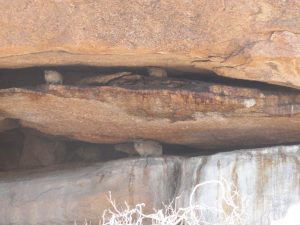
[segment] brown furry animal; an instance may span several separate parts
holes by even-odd
[[[63,78],[62,74],[58,73],[60,72],[49,70],[45,70],[44,73],[45,80],[47,84],[60,84],[60,86],[63,82]]]

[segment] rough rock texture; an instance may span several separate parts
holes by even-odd
[[[141,158],[115,161],[91,165],[87,167],[55,168],[36,173],[32,171],[19,173],[0,173],[0,223],[15,225],[23,224],[64,225],[74,224],[74,219],[80,225],[85,218],[97,224],[99,216],[110,205],[107,201],[108,191],[112,192],[113,198],[120,204],[126,201],[131,205],[143,202],[147,205],[148,210],[153,207],[160,208],[163,202],[167,202],[176,196],[181,195],[180,206],[189,206],[189,196],[194,186],[199,183],[211,180],[220,181],[224,178],[230,183],[235,185],[240,194],[240,198],[234,200],[240,208],[245,208],[247,213],[245,217],[247,225],[257,224],[262,225],[269,225],[270,219],[277,219],[284,216],[289,206],[300,202],[300,146],[282,146],[278,147],[222,153],[210,156],[189,158],[178,157],[156,158]],[[195,194],[194,202],[219,207],[224,206],[221,186],[210,184],[198,189]],[[207,215],[207,220],[220,222],[224,219],[221,215],[211,216]],[[229,208],[227,213],[231,213]]]
[[[111,0],[94,0],[84,1],[70,0],[66,1],[22,0],[1,0],[0,18],[0,67],[20,67],[44,65],[84,64],[102,66],[152,66],[175,67],[190,69],[209,69],[225,76],[244,79],[256,80],[300,88],[300,48],[299,44],[300,40],[300,1],[240,0],[195,0],[189,1],[175,0],[151,1],[145,0],[133,1]]]
[[[115,150],[113,145],[103,144],[93,144],[89,143],[71,142],[73,143],[67,145],[67,152],[64,163],[75,162],[104,162],[118,159],[128,157],[128,154],[122,152],[116,151]]]
[[[146,77],[142,82],[118,87],[105,86],[99,87],[74,87],[57,85],[40,87],[31,89],[24,89],[16,88],[0,90],[0,110],[4,117],[18,119],[23,126],[37,129],[45,133],[73,138],[84,141],[99,143],[109,143],[128,142],[138,139],[145,139],[154,140],[164,143],[180,144],[196,146],[206,149],[241,147],[250,147],[270,144],[293,143],[299,141],[300,131],[300,96],[298,91],[282,90],[275,91],[217,85],[194,81],[171,79],[162,80]]]
[[[64,143],[60,141],[38,135],[30,131],[24,131],[25,136],[24,143],[22,151],[22,154],[20,158],[19,167],[22,168],[29,168],[43,166],[48,166],[64,162],[66,153],[66,147]]]
[[[56,137],[42,134],[30,129],[12,129],[4,132],[0,132],[0,171],[6,171],[18,169],[18,170],[22,170],[30,168],[38,168],[67,163],[73,163],[103,162],[128,157],[128,154],[121,152],[115,151],[114,146],[106,144],[96,144],[60,139]]]
[[[0,132],[0,171],[10,170],[11,169],[15,169],[19,167],[20,158],[22,154],[22,149],[23,145],[24,137],[22,133],[18,131],[10,130],[11,131]]]
[[[18,121],[10,119],[5,118],[1,118],[0,116],[0,132],[3,132],[4,131],[13,129],[19,127],[19,125]]]

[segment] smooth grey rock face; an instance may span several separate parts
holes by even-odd
[[[269,225],[271,220],[276,220],[284,216],[289,206],[300,202],[300,146],[281,146],[275,147],[250,150],[242,150],[233,152],[223,153],[201,158],[197,157],[186,160],[182,165],[182,169],[185,173],[181,176],[180,185],[177,194],[183,196],[181,200],[181,205],[187,205],[189,202],[189,195],[191,192],[191,188],[200,183],[214,180],[222,182],[222,178],[229,184],[233,184],[239,193],[240,198],[236,200],[236,205],[245,210],[246,224],[250,224]],[[201,203],[218,209],[224,204],[222,200],[222,186],[211,183],[203,186],[195,191],[196,200],[194,203]],[[219,222],[223,219],[221,215],[210,216],[207,220]]]
[[[163,202],[167,203],[177,196],[181,196],[178,203],[181,207],[190,206],[190,195],[195,185],[203,182],[212,181],[220,182],[225,180],[235,186],[240,195],[235,200],[236,205],[246,210],[245,218],[246,224],[269,225],[271,220],[275,220],[284,217],[289,207],[300,202],[300,146],[280,146],[278,147],[237,151],[209,156],[188,158],[176,157],[139,158],[118,160],[105,163],[98,163],[87,166],[80,166],[54,167],[50,169],[37,171],[0,173],[0,224],[41,224],[45,225],[60,224],[74,224],[75,219],[81,225],[85,218],[97,224],[102,211],[110,206],[107,200],[108,192],[111,191],[113,199],[119,204],[126,202],[132,206],[143,201],[146,205],[145,213],[153,208],[160,208]],[[224,202],[222,198],[222,186],[209,183],[194,191],[193,204],[205,204],[216,208],[224,206]],[[208,214],[206,217],[208,221],[222,222],[225,215],[217,214]]]

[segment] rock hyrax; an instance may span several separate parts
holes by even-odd
[[[153,141],[146,140],[148,141],[142,140],[136,140],[138,141],[134,141],[134,146],[135,150],[139,153],[139,155],[144,157],[151,156],[160,156],[163,154],[162,149],[162,145],[157,142]]]
[[[44,72],[45,80],[47,84],[62,84],[63,82],[63,77],[59,72],[50,70],[45,70]]]
[[[155,67],[150,67],[147,69],[148,71],[149,76],[160,78],[165,78],[169,75],[167,75],[167,71],[161,68]]]

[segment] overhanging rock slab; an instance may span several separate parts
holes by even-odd
[[[53,85],[29,89],[14,88],[0,90],[0,110],[4,117],[19,120],[22,126],[33,128],[48,134],[62,136],[95,143],[114,143],[145,139],[156,140],[163,143],[179,144],[195,146],[207,149],[260,146],[269,144],[292,143],[299,141],[300,131],[300,97],[297,91],[284,90],[280,91],[275,91],[217,85],[194,81],[168,79],[157,83],[148,82],[146,86],[133,85],[120,87],[108,86],[86,88],[82,87]]]
[[[148,66],[175,67],[187,70],[197,70],[206,69],[211,70],[221,75],[236,78],[261,81],[299,88],[300,84],[299,56],[300,52],[300,21],[299,17],[300,9],[299,1],[239,0],[195,0],[184,2],[180,0],[148,1],[95,0],[87,1],[47,1],[15,0],[11,1],[1,0],[0,19],[0,68],[8,68],[57,65],[70,65],[79,64],[101,66]]]

